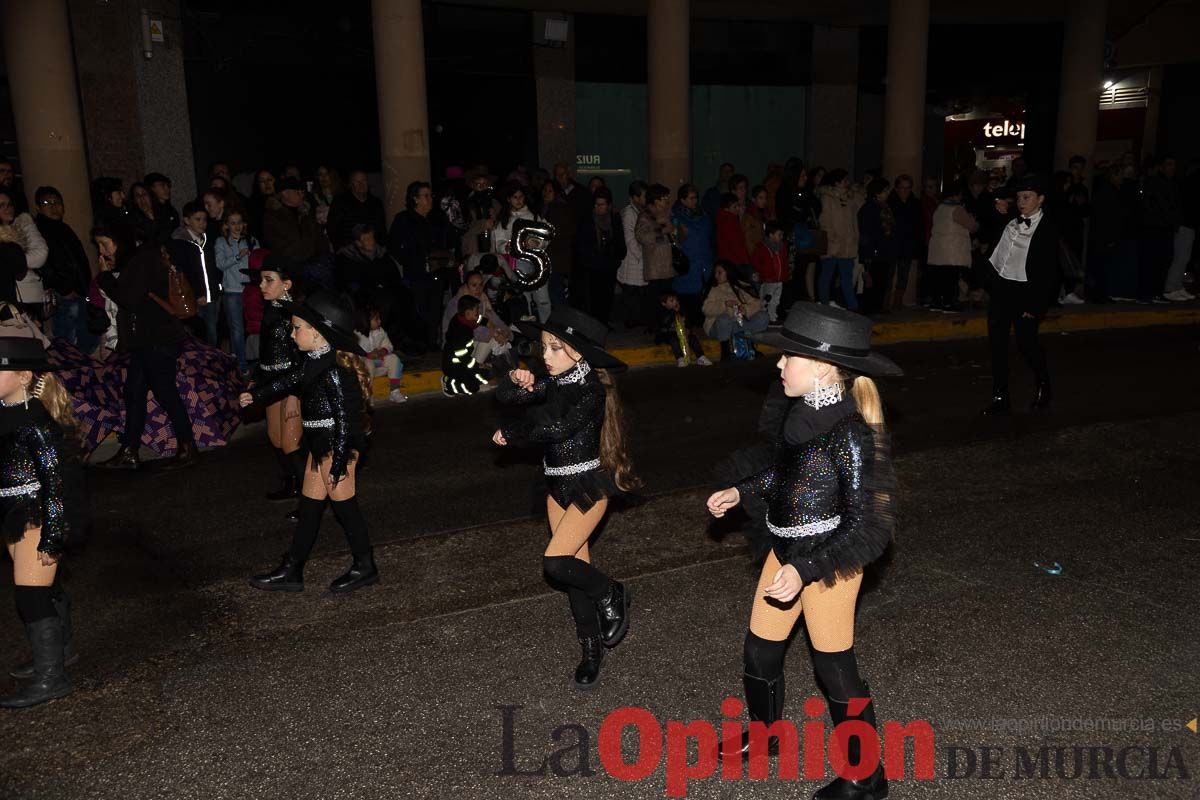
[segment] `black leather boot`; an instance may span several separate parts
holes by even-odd
[[[284,454],[280,448],[273,448],[282,476],[282,484],[280,489],[266,493],[264,498],[271,502],[281,502],[293,499],[299,496],[300,490],[300,477],[293,467],[291,456]]]
[[[296,560],[290,552],[285,554],[279,566],[272,571],[251,577],[249,582],[252,587],[268,591],[277,591],[296,592],[303,591],[303,572],[304,562]]]
[[[378,583],[379,577],[372,550],[360,556],[354,556],[352,565],[347,572],[332,582],[329,587],[330,591],[336,593],[347,593],[366,586]]]
[[[582,649],[582,659],[574,674],[574,681],[576,688],[587,689],[594,687],[598,681],[601,666],[604,654],[604,645],[601,636],[592,636],[579,638]]]
[[[73,643],[73,628],[70,615],[71,603],[69,595],[63,589],[57,597],[52,598],[52,602],[62,625],[63,638],[64,666],[72,666],[80,660]],[[9,673],[12,677],[24,680],[33,677],[35,670],[33,660],[31,659],[14,667]]]
[[[101,463],[100,466],[107,469],[124,470],[135,471],[141,469],[141,463],[137,448],[132,448],[122,445],[115,455]]]
[[[1011,411],[1011,406],[1009,396],[1007,390],[998,390],[993,392],[992,400],[991,404],[982,411],[983,416],[1001,416],[1008,415]]]
[[[176,454],[162,465],[163,469],[173,470],[195,465],[199,452],[196,445],[192,440],[178,445]]]
[[[1035,397],[1031,405],[1031,411],[1045,410],[1051,405],[1052,395],[1051,387],[1048,381],[1038,381]]]
[[[617,646],[627,633],[629,625],[629,594],[621,582],[612,579],[608,592],[604,598],[597,603],[597,610],[600,620],[601,636],[604,646],[611,648]]]
[[[24,708],[69,695],[73,689],[65,670],[64,657],[63,626],[59,618],[54,616],[26,624],[26,632],[33,654],[33,680],[14,694],[0,700],[0,708]]]
[[[768,680],[744,673],[744,688],[748,714],[751,721],[761,722],[768,726],[781,719],[785,695],[785,678],[781,672],[774,680]],[[748,758],[750,753],[750,733],[748,727],[742,734],[740,745],[734,744],[736,751],[724,749],[722,755]],[[775,757],[779,752],[779,739],[772,736],[767,739],[767,754]]]
[[[881,752],[879,764],[871,775],[861,780],[849,780],[839,777],[816,792],[813,796],[814,800],[882,800],[888,796],[887,783],[883,773]],[[832,698],[827,698],[831,717],[835,727],[848,719],[859,719],[877,729],[875,711],[873,701],[869,702],[865,709],[856,717],[851,717],[848,712],[848,703],[839,701]],[[857,736],[848,741],[846,755],[849,763],[858,764],[861,758],[861,742]],[[871,692],[865,681],[863,685],[868,699]]]

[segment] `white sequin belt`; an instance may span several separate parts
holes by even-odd
[[[797,538],[811,536],[828,532],[838,527],[842,518],[838,515],[826,519],[791,527],[780,527],[773,525],[768,519],[767,526],[771,533],[777,536],[788,538]]]
[[[35,494],[41,487],[40,481],[34,481],[18,486],[0,488],[0,497],[15,497]]]
[[[289,369],[292,365],[288,363],[282,363],[280,364],[276,364],[270,365],[260,364],[259,367],[262,370],[267,372],[282,371]]]
[[[562,476],[579,474],[597,469],[601,466],[601,460],[599,458],[575,464],[557,467],[550,467],[544,463],[544,474],[548,476]]]
[[[310,420],[302,420],[302,428],[332,428],[334,425],[334,421],[331,417],[326,419]]]

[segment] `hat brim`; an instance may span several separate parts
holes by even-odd
[[[576,334],[567,333],[563,330],[533,321],[521,321],[512,326],[522,333],[526,333],[527,329],[543,331],[550,333],[576,350],[587,363],[594,368],[616,371],[628,368],[626,364],[602,348],[583,339]]]
[[[46,358],[38,360],[12,359],[3,360],[0,364],[0,371],[28,371],[42,373],[55,371],[60,368],[53,364]]]
[[[346,332],[334,327],[320,315],[303,303],[284,303],[284,313],[303,319],[315,328],[335,350],[344,351],[366,357],[366,353],[359,344],[357,335],[352,332]]]
[[[784,352],[796,354],[835,364],[865,375],[881,377],[898,377],[904,374],[902,369],[889,358],[877,352],[871,352],[865,356],[854,356],[826,351],[798,343],[775,330],[762,333],[750,335],[752,341],[774,347]]]

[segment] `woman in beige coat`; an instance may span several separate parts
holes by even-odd
[[[721,260],[714,265],[712,284],[702,306],[705,334],[721,343],[722,359],[728,358],[730,341],[736,333],[751,334],[764,332],[768,327],[769,319],[761,301],[749,285],[738,280],[734,266],[729,261]]]
[[[827,233],[827,253],[821,258],[818,286],[818,302],[830,304],[833,279],[836,270],[843,295],[844,307],[850,310],[857,310],[858,304],[854,284],[855,260],[858,254],[858,240],[859,236],[857,214],[863,203],[863,196],[852,191],[848,174],[845,170],[835,169],[827,173],[818,194],[821,204],[820,228]]]

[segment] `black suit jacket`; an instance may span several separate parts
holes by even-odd
[[[1053,217],[1044,212],[1031,241],[1026,261],[1026,271],[1027,281],[1023,283],[1004,279],[996,271],[995,280],[1004,285],[996,287],[1004,294],[1012,298],[1022,312],[1028,312],[1040,318],[1044,315],[1057,290],[1059,271],[1060,245],[1060,231]]]

